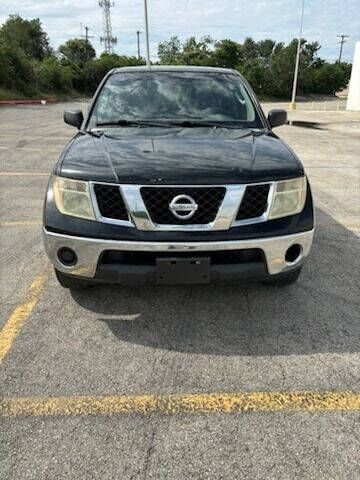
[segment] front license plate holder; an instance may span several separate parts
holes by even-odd
[[[158,284],[208,284],[210,281],[210,257],[190,257],[186,258],[172,257],[168,257],[164,258],[156,258],[156,264],[157,268],[156,272]]]

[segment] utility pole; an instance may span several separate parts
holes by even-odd
[[[146,64],[149,68],[151,65],[150,58],[150,54],[149,35],[148,17],[147,0],[144,0],[144,9],[145,23],[145,27],[146,47]]]
[[[103,30],[104,36],[100,38],[100,43],[104,43],[105,51],[106,53],[111,54],[113,53],[113,45],[117,43],[117,38],[112,35],[111,19],[110,8],[114,6],[114,2],[110,0],[99,0],[99,5],[103,10]]]
[[[343,50],[343,46],[345,42],[346,43],[347,40],[344,39],[349,38],[349,35],[337,35],[337,37],[341,38],[341,41],[337,43],[341,44],[340,45],[340,49],[339,58],[338,62],[341,63],[342,54]]]
[[[137,33],[137,47],[138,59],[140,59],[140,34],[141,32],[139,30],[135,33]]]
[[[298,77],[299,63],[300,57],[301,43],[303,24],[304,12],[305,0],[303,0],[302,3],[301,20],[300,25],[300,29],[298,41],[296,58],[293,85],[292,95],[291,102],[289,106],[289,110],[295,110],[296,108],[296,97],[297,85]]]
[[[85,38],[86,42],[88,42],[90,38],[94,38],[93,36],[89,36],[88,31],[89,31],[89,27],[86,26],[84,27],[85,31],[85,35],[82,34],[82,31],[80,37]]]

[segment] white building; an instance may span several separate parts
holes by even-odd
[[[351,110],[360,111],[360,42],[357,42],[355,46],[353,64],[349,87],[347,105],[347,110]]]

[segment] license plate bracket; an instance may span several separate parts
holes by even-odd
[[[210,281],[210,257],[190,257],[186,258],[172,257],[168,257],[164,258],[156,258],[156,264],[157,268],[156,272],[158,284],[208,284]]]

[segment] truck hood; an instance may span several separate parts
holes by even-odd
[[[270,132],[262,133],[254,133],[248,130],[206,129],[126,129],[127,133],[116,136],[113,132],[107,131],[107,135],[98,136],[80,133],[70,142],[60,159],[56,173],[66,177],[87,180],[136,184],[229,184],[258,182],[295,177],[303,175],[303,167],[292,151],[277,136]]]

